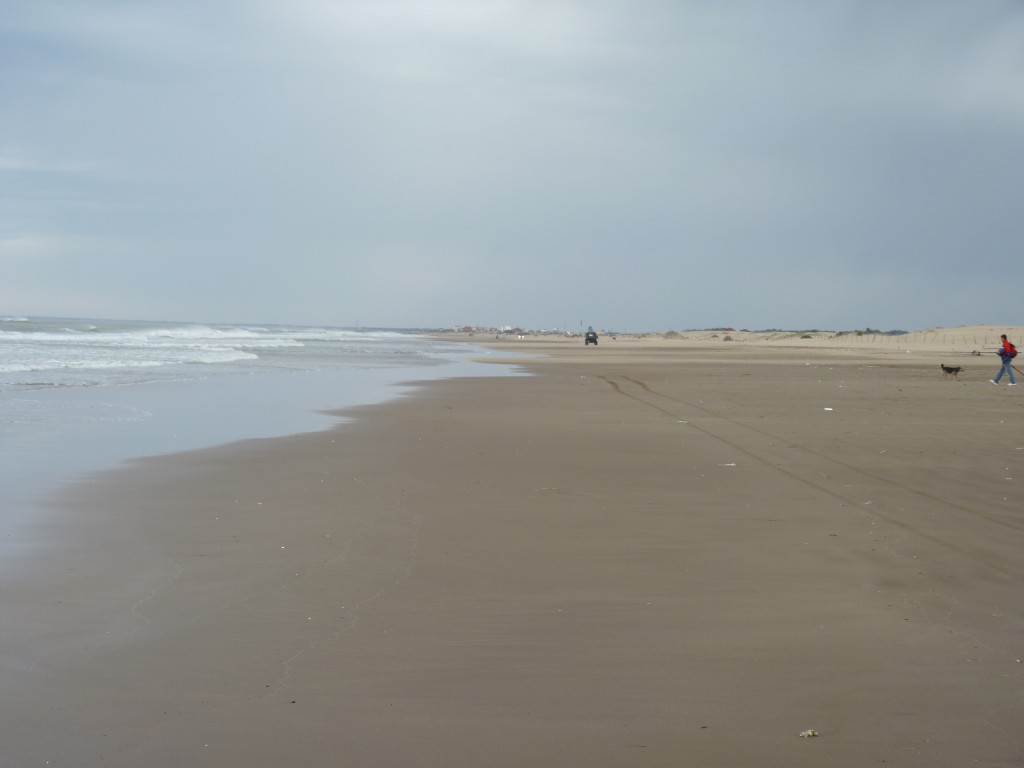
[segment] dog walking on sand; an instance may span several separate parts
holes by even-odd
[[[940,366],[942,373],[942,378],[945,379],[949,377],[956,379],[958,379],[963,367],[959,366],[946,366],[943,362]]]

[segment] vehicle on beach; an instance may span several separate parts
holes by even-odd
[[[598,335],[596,331],[595,332],[592,327],[587,330],[585,337],[585,346],[591,344],[598,345]]]

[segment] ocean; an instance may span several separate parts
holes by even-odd
[[[323,430],[341,421],[324,411],[384,401],[402,395],[404,382],[464,376],[516,375],[514,366],[473,362],[492,353],[460,343],[448,343],[409,332],[278,325],[216,324],[85,319],[0,317],[0,546],[17,541],[21,523],[31,520],[46,495],[84,474],[113,467],[130,458],[190,450],[242,440]]]

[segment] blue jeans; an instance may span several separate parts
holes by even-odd
[[[1008,373],[1010,382],[1011,384],[1015,384],[1015,378],[1011,360],[1005,360],[1002,364],[1002,366],[996,376],[994,377],[993,382],[998,383],[1002,377],[1004,373]]]

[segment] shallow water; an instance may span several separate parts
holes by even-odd
[[[227,329],[182,332],[172,325],[139,323],[126,334],[122,323],[102,339],[92,330],[84,344],[75,345],[76,332],[32,331],[15,340],[9,331],[0,338],[7,368],[0,371],[0,546],[16,541],[46,496],[82,474],[110,468],[127,459],[208,447],[246,439],[272,437],[326,429],[340,421],[325,411],[385,401],[404,393],[403,382],[465,376],[513,375],[518,372],[511,366],[470,361],[490,354],[486,350],[438,342],[414,335],[294,328],[266,330],[255,345],[243,332]],[[198,344],[202,355],[210,354],[209,343],[224,345],[213,362],[201,362],[188,348]],[[127,359],[159,361],[147,366],[133,365]],[[237,345],[237,359],[227,361],[232,343]],[[101,363],[90,368],[99,348],[103,350]],[[165,341],[186,338],[186,346]],[[36,349],[31,355],[18,356],[20,350]],[[110,364],[118,358],[127,365]]]

